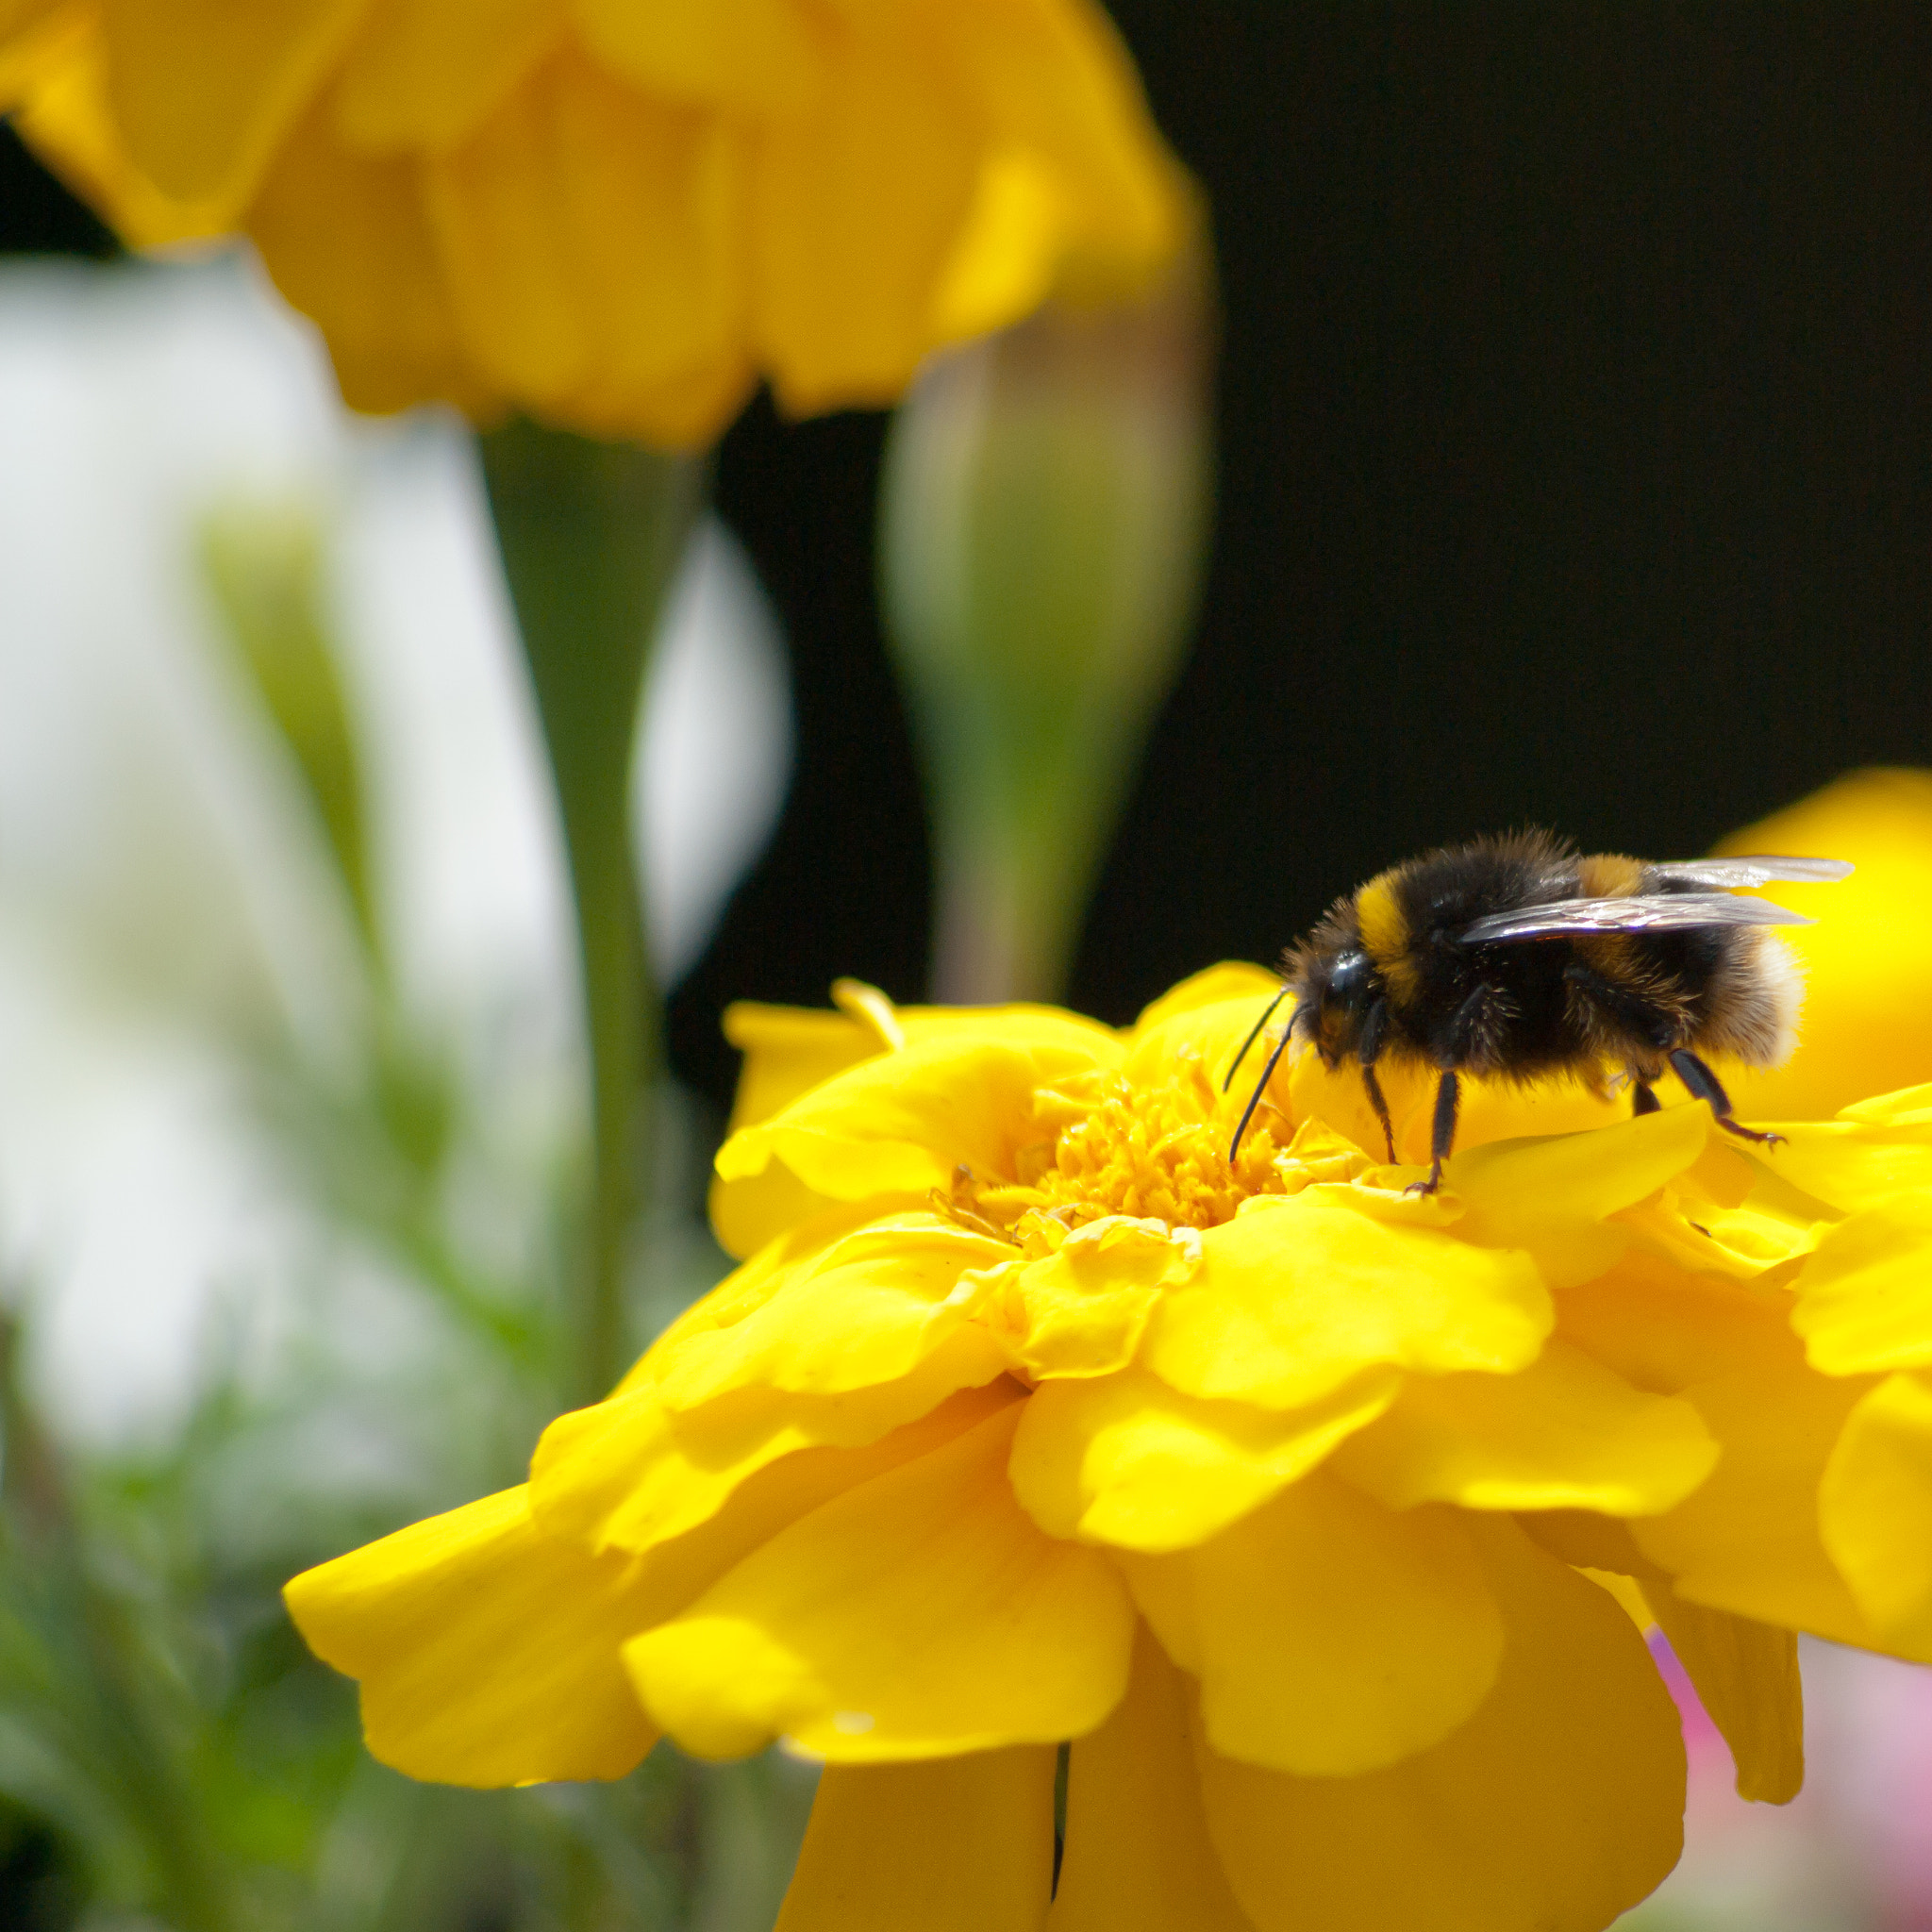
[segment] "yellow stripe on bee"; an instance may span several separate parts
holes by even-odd
[[[1622,855],[1591,855],[1576,860],[1580,897],[1596,898],[1633,895],[1639,891],[1643,870],[1643,861]]]
[[[1419,969],[1410,956],[1410,928],[1393,890],[1394,872],[1378,875],[1358,891],[1354,906],[1364,947],[1399,1002],[1412,999],[1419,989]]]

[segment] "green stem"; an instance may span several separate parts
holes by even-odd
[[[585,1236],[574,1287],[565,1399],[587,1403],[606,1393],[625,1365],[624,1258],[648,1158],[645,1101],[660,1050],[657,998],[649,980],[635,864],[628,837],[629,775],[640,698],[663,599],[703,497],[707,465],[698,458],[589,441],[519,419],[480,437],[485,480],[556,786],[575,907],[591,1082],[593,1166]]]

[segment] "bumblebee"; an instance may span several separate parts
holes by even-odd
[[[1428,1178],[1410,1191],[1434,1193],[1455,1140],[1460,1074],[1525,1082],[1561,1074],[1576,1074],[1602,1091],[1627,1076],[1638,1115],[1658,1109],[1654,1084],[1668,1068],[1731,1135],[1764,1145],[1778,1139],[1735,1122],[1728,1095],[1702,1055],[1725,1053],[1757,1069],[1778,1066],[1793,1050],[1803,981],[1790,948],[1768,927],[1811,923],[1773,903],[1731,893],[1774,881],[1838,881],[1854,869],[1843,861],[1796,857],[1757,857],[1655,863],[1617,855],[1582,855],[1546,832],[1529,830],[1438,850],[1386,871],[1337,904],[1283,959],[1284,984],[1242,1045],[1223,1091],[1283,999],[1296,1002],[1233,1135],[1230,1160],[1290,1041],[1307,1039],[1328,1066],[1354,1058],[1394,1162],[1392,1125],[1376,1070],[1383,1061],[1425,1065],[1439,1073]]]

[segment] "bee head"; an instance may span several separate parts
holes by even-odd
[[[1379,974],[1368,953],[1357,946],[1323,953],[1305,958],[1300,973],[1294,1027],[1311,1041],[1326,1065],[1332,1066],[1356,1047],[1365,1017],[1381,991]]]

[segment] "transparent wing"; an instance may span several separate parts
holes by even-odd
[[[1851,862],[1819,858],[1768,855],[1658,863],[1648,868],[1652,877],[1706,888],[1754,888],[1775,882],[1834,882],[1848,876],[1855,869]]]
[[[1487,916],[1473,923],[1458,936],[1463,943],[1486,943],[1624,931],[1662,931],[1729,925],[1784,925],[1812,924],[1810,920],[1767,901],[1715,893],[1640,895],[1558,901]]]

